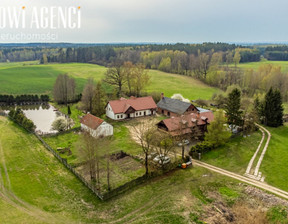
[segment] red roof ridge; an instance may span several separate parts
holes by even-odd
[[[105,121],[91,114],[87,114],[83,117],[82,118],[80,122],[88,127],[95,130]]]
[[[157,107],[157,106],[152,97],[153,96],[147,96],[145,97],[138,97],[140,98],[133,97],[128,99],[122,98],[121,98],[117,100],[112,100],[108,102],[110,105],[112,109],[115,114],[124,113],[130,106],[136,111],[147,110],[152,109],[156,109]],[[126,106],[129,105],[129,107]]]

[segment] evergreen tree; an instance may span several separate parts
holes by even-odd
[[[68,112],[67,110],[69,117],[71,114],[71,110],[70,105],[68,105],[68,110],[67,108]]]
[[[260,119],[264,116],[263,111],[264,113],[263,106],[263,102],[262,104],[257,96],[256,99],[254,101],[254,109],[257,116],[258,120],[262,120]]]
[[[266,126],[277,127],[283,125],[283,110],[282,99],[281,94],[279,90],[273,90],[273,88],[271,87],[265,96],[264,109],[264,124],[268,125]]]
[[[243,122],[242,119],[242,112],[240,111],[241,101],[241,92],[236,88],[234,89],[233,89],[231,93],[229,93],[226,105],[226,111],[227,115],[228,123],[229,124],[240,126],[241,126]]]

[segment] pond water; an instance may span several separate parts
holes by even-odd
[[[27,118],[33,121],[36,126],[36,131],[39,131],[45,133],[54,133],[58,131],[55,131],[51,130],[53,121],[57,118],[56,117],[60,115],[60,112],[56,111],[54,107],[48,104],[49,105],[33,105],[19,106],[22,110]],[[10,108],[6,107],[1,108],[8,112],[11,107]]]

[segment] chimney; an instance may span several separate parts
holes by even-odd
[[[200,112],[197,112],[197,119],[200,119]]]
[[[161,93],[161,99],[165,98],[164,97],[164,93]]]

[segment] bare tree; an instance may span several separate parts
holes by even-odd
[[[66,103],[73,101],[75,98],[75,94],[76,84],[74,79],[69,77],[67,74],[59,74],[55,82],[53,92],[54,100],[58,103],[63,103],[66,105],[68,104]]]
[[[196,63],[195,62],[194,72],[197,78],[201,78],[206,79],[206,77],[208,73],[210,62],[211,58],[209,54],[199,52],[201,51],[199,49],[198,51],[198,55]]]
[[[136,140],[141,144],[142,150],[145,155],[145,167],[146,171],[145,173],[147,176],[149,172],[148,167],[149,167],[148,160],[148,155],[152,148],[152,144],[154,140],[155,137],[156,127],[152,120],[147,120],[149,121],[143,121],[136,125],[136,124],[132,126],[133,131],[135,135]]]
[[[84,169],[87,170],[88,170],[90,177],[91,181],[96,181],[96,159],[98,155],[98,148],[97,139],[91,136],[88,132],[84,132],[77,148],[78,148],[78,152],[81,162],[84,162]]]
[[[167,133],[161,133],[163,132],[159,133],[152,139],[154,139],[153,144],[157,153],[159,158],[159,162],[163,170],[164,169],[165,169],[167,158],[170,152],[172,152],[175,144],[173,138]]]
[[[185,153],[185,141],[187,136],[186,135],[186,131],[188,127],[188,120],[187,122],[184,118],[186,117],[183,115],[181,115],[178,120],[177,118],[174,120],[178,122],[177,138],[180,140],[182,151],[182,159],[184,159]]]

